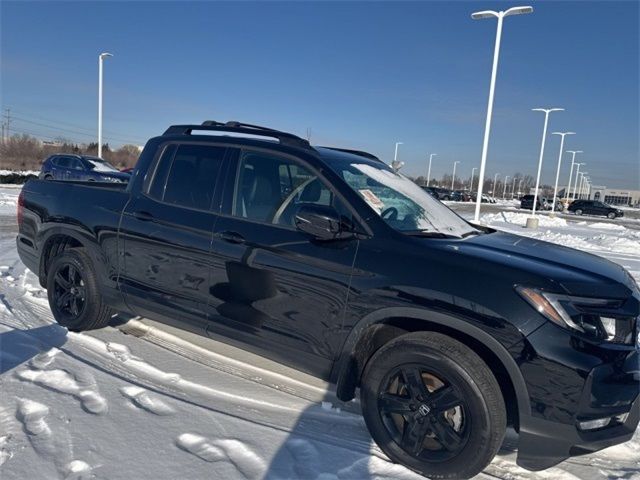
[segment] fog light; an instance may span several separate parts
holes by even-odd
[[[592,420],[577,423],[580,429],[581,430],[592,430],[605,427],[611,422],[612,417],[608,417],[604,418]]]

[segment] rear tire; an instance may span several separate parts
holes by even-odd
[[[489,368],[479,356],[465,345],[445,335],[433,332],[417,332],[400,336],[379,349],[367,363],[361,385],[361,400],[364,419],[373,438],[389,458],[431,479],[471,478],[481,472],[493,459],[502,443],[506,428],[506,409],[500,388]]]
[[[44,180],[49,181],[49,180],[53,180],[53,176],[49,175],[45,175],[44,178]]]
[[[577,215],[579,215],[579,216],[583,214],[583,213],[582,209],[576,209],[574,213]]]
[[[109,307],[104,304],[98,289],[98,283],[91,259],[83,249],[71,249],[64,251],[52,261],[47,274],[47,293],[50,307],[57,322],[72,331],[81,331],[101,328],[107,325],[115,312]]]

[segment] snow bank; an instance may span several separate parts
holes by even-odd
[[[483,215],[480,220],[480,223],[487,225],[498,222],[503,222],[521,226],[525,226],[527,218],[531,218],[531,214],[512,212],[499,212],[501,213],[487,214]],[[539,226],[544,227],[551,227],[566,226],[567,224],[566,220],[557,217],[553,218],[545,215],[540,215],[536,217],[539,219]]]
[[[626,227],[619,225],[611,223],[607,223],[599,222],[598,223],[594,223],[588,224],[589,228],[608,230],[621,231],[626,230]],[[581,222],[581,224],[583,223],[587,223],[585,222]]]

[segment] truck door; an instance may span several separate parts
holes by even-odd
[[[263,354],[325,378],[328,374],[333,356],[342,340],[342,321],[358,240],[354,239],[326,243],[318,242],[295,228],[293,222],[296,210],[306,204],[333,207],[347,218],[349,213],[331,189],[308,166],[290,157],[261,151],[244,150],[238,159],[236,149],[226,182],[224,213],[216,223],[212,246],[213,264],[209,305],[211,321],[207,333],[251,344]]]
[[[197,330],[203,328],[204,310],[209,294],[211,261],[209,256],[213,229],[217,219],[214,206],[220,204],[215,199],[227,148],[205,144],[169,143],[160,148],[161,153],[148,171],[148,179],[141,193],[130,201],[123,213],[120,233],[123,239],[124,271],[120,279],[122,290],[129,305],[138,315],[155,317],[159,315],[169,322],[179,319],[185,321]]]

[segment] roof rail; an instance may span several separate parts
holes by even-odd
[[[292,146],[300,148],[311,149],[310,145],[308,141],[292,134],[265,127],[243,123],[235,121],[231,121],[224,123],[212,120],[208,120],[199,125],[171,125],[163,134],[163,136],[174,135],[191,135],[192,131],[196,130],[207,131],[216,131],[264,136],[268,137],[275,138],[283,145]]]
[[[318,147],[320,148],[324,148],[336,151],[338,151],[355,155],[364,157],[373,160],[382,162],[382,160],[376,156],[370,153],[364,151],[349,149],[334,147]]]

